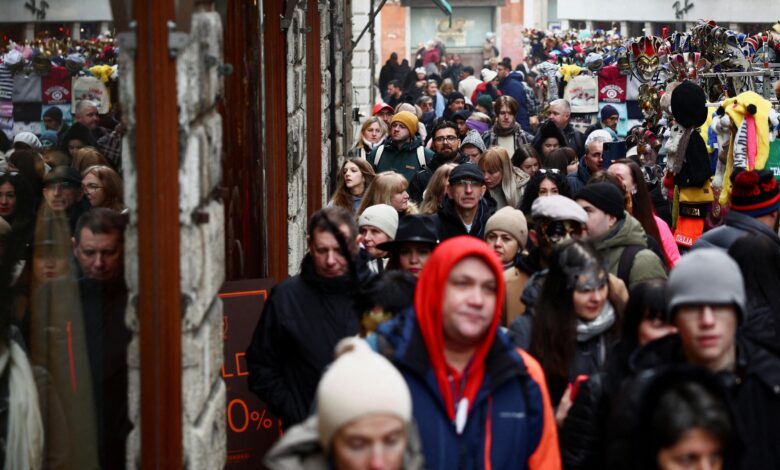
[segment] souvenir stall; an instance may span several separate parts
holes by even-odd
[[[11,43],[6,50],[0,52],[0,129],[11,139],[20,132],[28,131],[38,135],[44,130],[43,117],[52,107],[60,108],[64,124],[71,124],[76,102],[86,99],[96,102],[100,115],[110,113],[112,102],[118,98],[116,91],[118,76],[116,60],[118,50],[113,38],[107,35],[88,40],[56,39],[43,39],[23,44]]]

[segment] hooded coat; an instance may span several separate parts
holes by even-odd
[[[265,402],[273,414],[282,420],[284,427],[288,428],[302,421],[309,415],[317,384],[326,365],[332,362],[334,348],[340,339],[359,334],[358,313],[354,306],[353,296],[357,287],[349,274],[336,278],[324,278],[316,274],[311,255],[307,255],[302,262],[301,273],[286,280],[272,289],[266,302],[246,355],[249,372],[249,388]]]
[[[411,182],[415,174],[423,168],[420,166],[417,154],[417,148],[422,146],[422,141],[419,136],[414,136],[412,139],[404,143],[399,148],[392,140],[387,138],[383,146],[384,149],[378,164],[374,165],[374,158],[379,147],[371,151],[368,159],[377,174],[383,171],[395,171],[403,175],[407,180]],[[433,152],[427,148],[423,150],[427,167],[427,165],[433,157]]]
[[[747,234],[758,235],[762,235],[768,237],[780,247],[780,237],[766,225],[758,220],[748,215],[732,210],[730,210],[726,216],[724,225],[718,227],[704,233],[696,242],[693,246],[694,249],[705,247],[715,247],[728,250],[737,239]]]
[[[514,348],[498,327],[503,303],[504,289],[502,266],[486,244],[471,237],[459,237],[439,246],[428,261],[417,284],[414,308],[381,325],[377,331],[377,350],[391,361],[403,375],[412,394],[413,414],[420,429],[426,465],[428,469],[561,468],[556,428],[543,373],[539,364],[524,351]],[[496,276],[496,295],[492,321],[480,343],[476,346],[470,364],[461,374],[448,365],[445,357],[443,317],[443,288],[453,267],[466,257],[479,257]],[[452,388],[450,378],[462,385],[460,393]],[[456,422],[463,424],[460,433]]]
[[[631,289],[641,282],[653,279],[666,279],[667,277],[662,260],[654,252],[647,248],[647,240],[646,235],[639,221],[626,213],[624,219],[618,221],[608,233],[593,240],[596,249],[606,261],[609,272],[614,275],[618,275],[618,268],[623,251],[627,246],[638,245],[644,247],[635,256],[630,270],[628,288]]]

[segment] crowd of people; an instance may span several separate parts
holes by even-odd
[[[72,124],[65,123],[60,107],[51,107],[43,116],[44,129],[37,134],[30,131],[17,132],[11,140],[0,131],[0,305],[0,384],[0,396],[4,404],[0,415],[4,468],[124,468],[126,440],[129,433],[127,350],[131,335],[124,320],[128,294],[124,278],[124,236],[126,212],[120,164],[122,126],[107,130],[99,122],[98,103],[83,99],[75,105]]]
[[[687,129],[682,143],[660,131],[652,118],[625,133],[618,130],[619,106],[601,106],[584,128],[573,122],[572,102],[564,98],[564,82],[552,100],[537,56],[514,67],[508,58],[500,59],[488,36],[485,63],[479,75],[431,42],[420,49],[414,69],[393,54],[378,77],[382,95],[340,169],[336,192],[327,207],[311,216],[307,232],[308,251],[299,273],[272,289],[246,354],[250,387],[282,422],[286,434],[265,457],[268,468],[404,469],[501,468],[588,469],[777,468],[780,464],[777,424],[780,414],[780,297],[775,292],[780,280],[780,190],[775,173],[763,165],[739,163],[724,146],[728,184],[717,183],[721,205],[712,194],[717,155],[697,169],[696,138],[708,115],[705,92],[696,81],[684,80],[669,87],[663,125]],[[770,120],[760,134],[773,142],[779,130]],[[751,149],[755,162],[766,160],[767,145]],[[692,188],[705,192],[710,199],[692,199]]]

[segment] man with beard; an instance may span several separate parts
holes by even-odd
[[[693,248],[710,247],[716,247],[728,250],[737,239],[746,234],[766,236],[780,246],[780,238],[777,234],[779,221],[780,195],[780,189],[771,171],[767,170],[759,171],[742,171],[734,174],[730,205],[730,209],[725,219],[725,224],[707,232],[694,243]]]
[[[411,199],[418,204],[422,201],[424,192],[434,172],[442,165],[448,163],[462,163],[468,160],[459,153],[460,141],[458,134],[456,125],[449,121],[442,121],[434,128],[432,136],[434,156],[430,161],[425,168],[415,174],[410,184],[408,191]]]

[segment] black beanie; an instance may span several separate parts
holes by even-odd
[[[615,217],[619,220],[623,219],[625,214],[624,198],[620,191],[614,184],[605,182],[593,183],[585,185],[576,195],[574,199],[583,199],[604,212]]]
[[[448,97],[448,99],[447,104],[450,105],[451,104],[458,99],[464,99],[465,101],[465,96],[459,92],[457,91],[452,91]]]
[[[685,128],[696,128],[702,126],[705,122],[707,118],[708,112],[706,105],[706,96],[703,89],[699,86],[690,81],[685,80],[672,90],[671,102],[672,113],[676,121]]]
[[[55,121],[61,123],[63,119],[63,114],[61,109],[57,106],[53,106],[45,111],[43,115],[44,118],[51,118]]]

